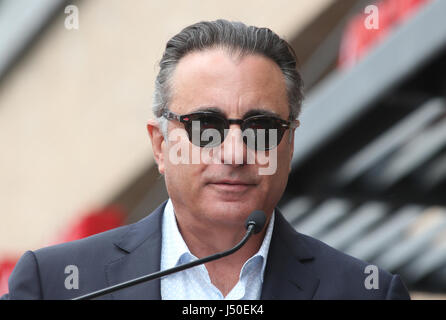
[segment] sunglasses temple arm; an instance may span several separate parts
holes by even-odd
[[[181,116],[174,113],[168,110],[165,110],[162,115],[167,119],[170,120],[174,120],[181,121]]]

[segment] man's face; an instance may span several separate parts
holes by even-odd
[[[240,127],[235,124],[230,126],[229,133],[221,145],[220,164],[207,164],[202,161],[198,164],[175,164],[171,162],[172,148],[178,149],[177,143],[186,144],[191,153],[204,150],[185,139],[180,142],[167,142],[163,139],[151,139],[155,144],[159,141],[158,146],[154,146],[155,156],[160,172],[165,175],[166,186],[179,220],[185,223],[199,221],[207,226],[216,224],[233,228],[241,226],[253,210],[262,210],[269,216],[280,199],[286,186],[294,144],[289,138],[290,130],[286,131],[280,143],[274,151],[266,153],[275,156],[269,158],[269,162],[276,162],[276,169],[269,174],[263,175],[259,174],[259,169],[266,167],[265,162],[247,164],[247,154],[251,153],[258,158],[259,153],[246,147],[241,141]],[[237,59],[221,49],[210,49],[205,51],[190,53],[181,59],[173,75],[172,95],[169,111],[182,115],[211,108],[232,119],[241,119],[248,114],[265,112],[272,113],[285,120],[289,118],[289,109],[284,78],[278,66],[271,60],[259,55],[249,55]],[[177,121],[169,121],[169,134],[184,128],[183,124]]]

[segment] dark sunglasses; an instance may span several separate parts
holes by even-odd
[[[263,115],[256,115],[248,117],[244,119],[229,119],[220,113],[209,111],[201,111],[183,115],[179,115],[165,109],[162,116],[169,120],[175,120],[183,123],[190,142],[201,147],[216,147],[225,140],[230,124],[239,124],[243,135],[243,142],[250,148],[256,150],[270,150],[277,147],[287,129],[293,129],[297,127],[299,123],[297,120],[291,121],[287,121],[275,116]],[[209,135],[203,133],[208,129],[213,129],[217,131],[223,139],[218,139],[215,141],[209,141]],[[277,134],[274,140],[273,131]]]

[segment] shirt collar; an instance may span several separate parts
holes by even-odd
[[[259,250],[254,256],[261,256],[263,259],[261,273],[261,277],[263,283],[263,281],[264,272],[266,265],[266,263],[270,245],[274,223],[275,217],[275,209],[273,212],[269,223],[261,246]]]
[[[180,233],[178,227],[176,220],[173,206],[171,200],[169,199],[165,207],[162,225],[162,254],[161,265],[162,269],[166,269],[176,267],[180,262],[182,257],[187,255],[190,260],[193,256],[190,251]]]
[[[196,257],[192,255],[180,233],[178,227],[176,220],[173,206],[171,200],[169,199],[164,210],[164,215],[162,225],[162,246],[161,269],[163,270],[197,259]],[[272,216],[268,225],[266,233],[261,246],[257,253],[248,260],[248,261],[258,256],[263,258],[262,264],[261,275],[263,282],[263,276],[266,265],[266,262],[272,235],[273,228],[275,217],[275,212],[274,210]]]

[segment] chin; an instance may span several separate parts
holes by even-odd
[[[223,220],[227,222],[233,222],[237,223],[244,222],[249,215],[256,209],[254,205],[247,202],[232,202],[214,201],[205,211],[210,213],[210,216],[214,219]]]

